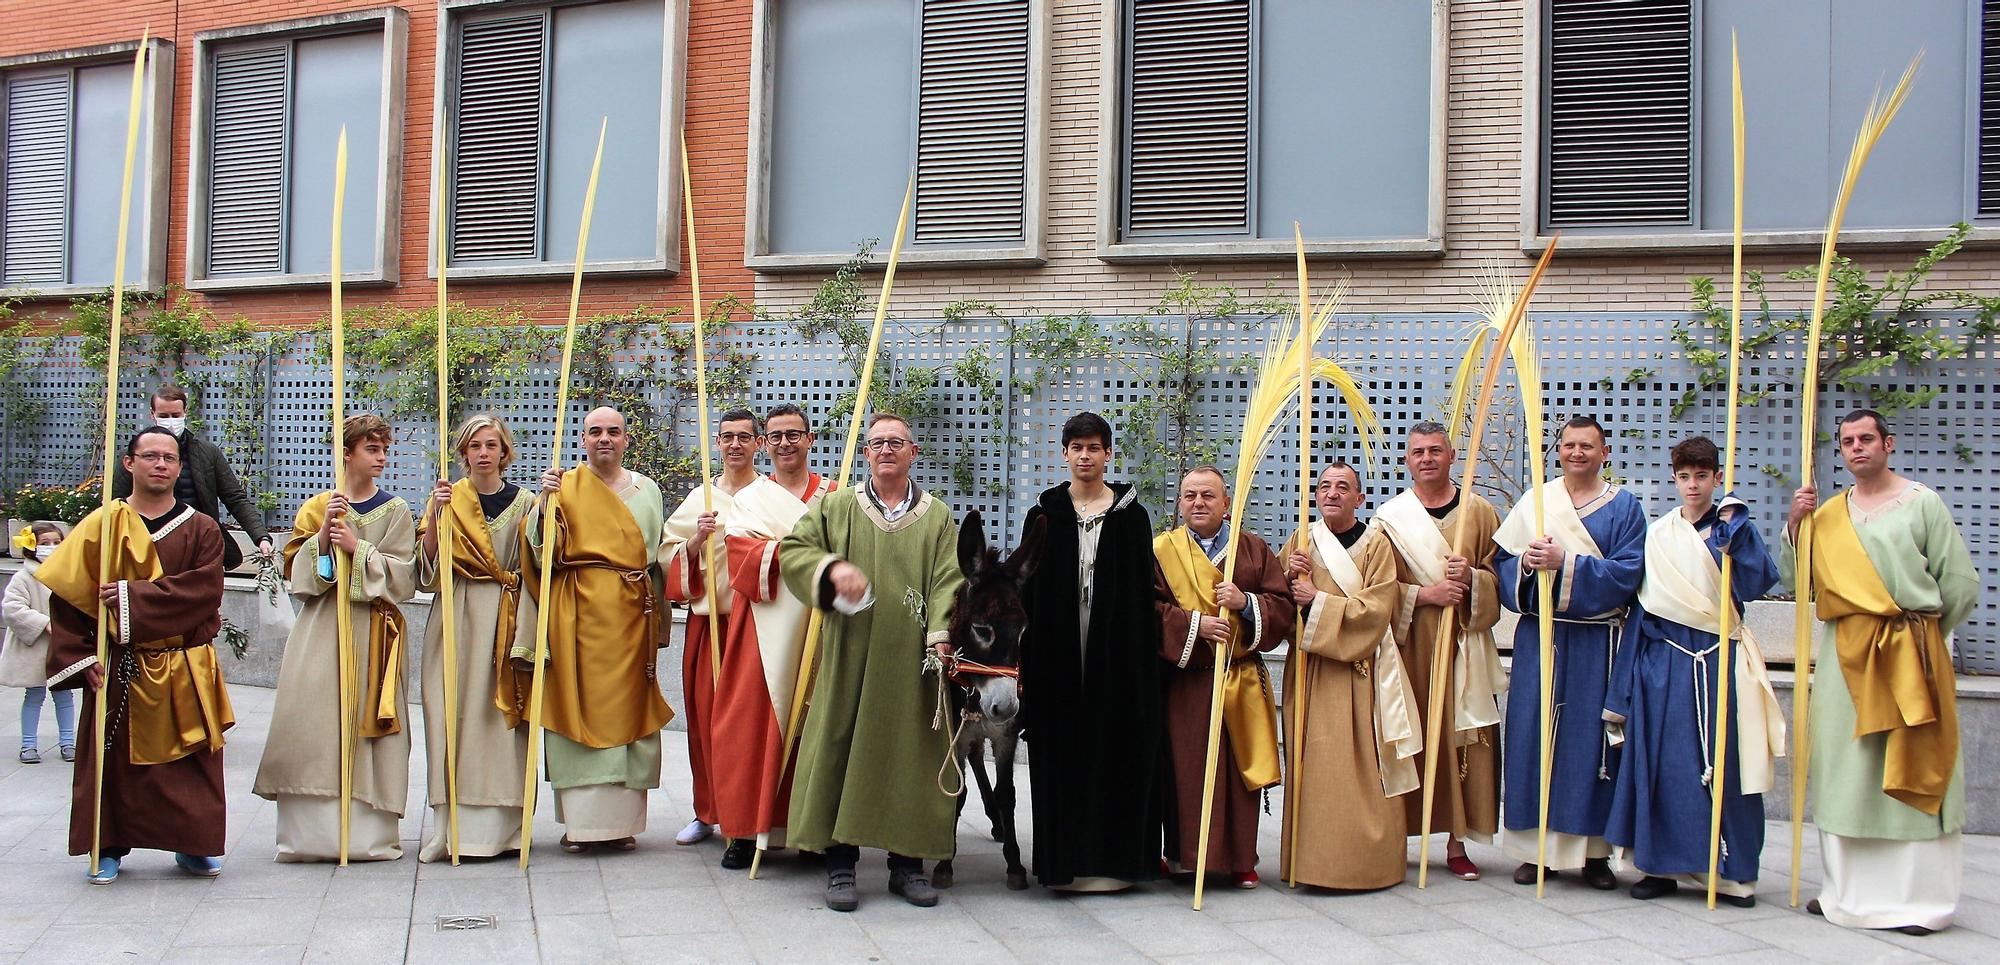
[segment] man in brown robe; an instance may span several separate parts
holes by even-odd
[[[1387,539],[1355,516],[1365,497],[1357,469],[1341,461],[1322,471],[1313,494],[1320,518],[1308,529],[1293,535],[1281,554],[1303,617],[1303,652],[1288,664],[1285,719],[1288,752],[1300,755],[1287,781],[1285,842],[1280,853],[1285,880],[1338,889],[1379,889],[1401,884],[1405,876],[1406,820],[1401,796],[1418,783],[1412,760],[1422,742],[1415,702],[1391,627],[1401,596],[1393,550]]]
[[[1228,488],[1219,470],[1206,465],[1189,472],[1182,480],[1177,504],[1185,524],[1155,538],[1155,605],[1162,621],[1161,655],[1169,664],[1165,687],[1171,789],[1166,806],[1165,837],[1171,870],[1191,872],[1197,867],[1215,652],[1228,647],[1221,742],[1210,825],[1208,868],[1230,873],[1237,887],[1254,888],[1259,884],[1256,848],[1260,791],[1279,781],[1275,707],[1261,655],[1289,637],[1296,609],[1284,572],[1267,543],[1250,533],[1239,534],[1233,583],[1220,580],[1230,539]]]
[[[1437,635],[1447,607],[1454,608],[1454,651],[1447,656],[1441,742],[1450,755],[1438,762],[1430,833],[1448,833],[1447,866],[1456,877],[1475,881],[1481,872],[1465,853],[1466,838],[1490,843],[1498,827],[1500,771],[1498,692],[1505,687],[1492,634],[1500,614],[1492,537],[1500,522],[1495,508],[1476,493],[1463,493],[1451,482],[1456,454],[1443,424],[1422,421],[1410,429],[1403,461],[1414,485],[1382,506],[1373,524],[1393,543],[1401,598],[1393,626],[1415,694],[1420,718],[1428,712]],[[1422,793],[1404,797],[1410,834],[1422,834]],[[1470,516],[1463,544],[1456,542],[1461,519]],[[1420,755],[1415,761],[1420,781],[1428,766]]]
[[[108,884],[118,876],[122,860],[135,847],[171,851],[182,871],[207,878],[220,874],[225,838],[223,732],[235,723],[211,641],[219,629],[223,583],[223,536],[217,523],[174,497],[182,451],[173,433],[156,427],[143,430],[129,442],[121,464],[133,478],[133,494],[89,515],[36,574],[51,590],[52,643],[48,668],[50,688],[86,687],[73,780],[69,854],[90,854],[97,809],[96,754],[105,751],[100,863],[86,872],[92,884]],[[111,628],[109,674],[96,655],[97,609],[101,601]],[[108,513],[113,551],[113,583],[98,583]],[[95,704],[107,698],[108,743],[97,738]]]

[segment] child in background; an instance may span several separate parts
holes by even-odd
[[[6,627],[4,645],[0,647],[0,685],[25,687],[21,716],[21,764],[40,764],[38,745],[39,720],[46,693],[50,591],[33,576],[40,563],[65,537],[57,525],[36,521],[16,539],[17,549],[25,556],[25,566],[7,585],[0,606]],[[59,690],[54,694],[62,760],[75,760],[75,690]]]

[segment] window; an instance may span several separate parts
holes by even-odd
[[[1565,232],[1565,247],[1611,249],[1727,246],[1732,225],[1731,32],[1740,46],[1746,117],[1745,227],[1752,243],[1817,244],[1856,129],[1870,98],[1893,85],[1911,56],[1926,53],[1910,96],[1874,153],[1846,215],[1844,230],[1856,243],[1919,243],[1951,223],[2000,214],[2000,128],[1981,90],[2000,90],[1994,13],[1978,0],[1918,0],[1889,4],[1824,0],[1780,5],[1754,0],[1690,0],[1635,3],[1612,0],[1540,0],[1537,92],[1530,90],[1529,171],[1539,182],[1527,220],[1528,248],[1554,229]]]
[[[1442,252],[1444,5],[1337,0],[1118,0],[1119,28],[1107,53],[1101,254],[1108,259],[1290,256],[1294,251],[1292,223],[1298,220],[1313,252],[1353,254],[1408,254]]]
[[[72,295],[109,287],[114,279],[120,198],[135,41],[92,49],[0,59],[0,119],[4,119],[4,135],[0,135],[0,289],[14,295]],[[168,154],[166,121],[171,115],[172,43],[154,40],[144,87],[127,248],[126,284],[136,289],[158,289],[164,283],[166,208],[163,186]]]
[[[401,90],[406,13],[389,8],[313,19],[198,33],[195,132],[190,168],[189,287],[204,290],[325,283],[332,268],[331,234],[335,160],[339,135],[346,130],[349,158],[343,214],[342,269],[347,282],[394,281],[401,171]]]
[[[680,210],[677,170],[679,94],[681,20],[678,1],[627,0],[550,6],[482,5],[448,11],[445,32],[450,39],[444,99],[450,154],[447,257],[453,277],[567,273],[573,267],[579,218],[601,123],[605,126],[604,158],[588,253],[592,271],[667,271],[677,266]]]
[[[760,45],[753,50],[752,76],[766,79],[752,88],[751,216],[745,255],[750,267],[771,270],[839,265],[867,238],[882,239],[881,257],[912,172],[917,180],[905,262],[1040,263],[1040,85],[1044,4],[1023,0],[761,0],[758,11]]]

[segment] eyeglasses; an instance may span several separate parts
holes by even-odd
[[[179,455],[174,453],[147,452],[137,454],[132,457],[137,462],[152,464],[177,464],[181,461]]]
[[[759,436],[753,433],[745,433],[730,432],[717,434],[717,441],[724,445],[737,444],[753,444]]]
[[[873,452],[899,453],[913,444],[910,439],[896,438],[879,438],[867,440],[865,444],[867,449]]]
[[[798,444],[811,434],[805,430],[776,430],[767,433],[767,439],[773,442],[785,444]]]

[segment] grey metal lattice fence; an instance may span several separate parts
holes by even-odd
[[[1117,411],[1151,389],[1147,377],[1113,352],[1045,372],[1010,340],[1012,321],[900,321],[889,338],[897,373],[946,366],[915,428],[926,450],[916,478],[960,511],[978,508],[1007,543],[1041,490],[1065,478],[1055,439],[1063,418],[1082,409]],[[1658,514],[1677,504],[1665,465],[1665,449],[1688,434],[1705,433],[1721,441],[1723,414],[1719,392],[1676,417],[1673,405],[1698,377],[1670,336],[1683,313],[1570,313],[1538,316],[1547,409],[1553,420],[1584,412],[1599,415],[1613,435],[1612,469]],[[1987,583],[1981,608],[1958,635],[1962,670],[2000,674],[2000,513],[1988,500],[2000,454],[2000,428],[1992,421],[2000,360],[1984,347],[1916,376],[1876,379],[1893,387],[1939,386],[1937,401],[1896,420],[1900,468],[1937,490],[1950,503]],[[278,341],[261,365],[230,359],[194,361],[188,373],[208,386],[199,416],[244,420],[235,463],[278,496],[272,522],[284,523],[305,497],[331,483],[326,419],[330,379],[305,337]],[[1439,417],[1473,317],[1461,314],[1342,317],[1320,351],[1338,357],[1367,389],[1389,437],[1366,475],[1371,504],[1388,498],[1404,483],[1396,460],[1401,431],[1418,420]],[[75,342],[59,342],[22,390],[42,410],[35,425],[2,427],[8,488],[27,482],[74,482],[94,475],[97,376],[79,359]],[[806,341],[789,325],[759,322],[731,326],[721,338],[755,357],[749,399],[758,410],[788,400],[807,408],[822,431],[814,468],[832,473],[847,426],[825,423],[854,378],[833,338]],[[1796,355],[1777,351],[1746,366],[1747,385],[1775,387],[1771,399],[1743,411],[1739,432],[1739,492],[1751,501],[1768,534],[1780,525],[1799,457],[1795,415]],[[493,409],[516,426],[523,450],[514,474],[522,480],[547,461],[556,387],[554,365],[546,360],[470,407]],[[1248,526],[1275,538],[1296,514],[1295,423],[1288,421],[1254,483]],[[1232,447],[1251,378],[1220,369],[1207,375],[1196,411],[1203,436]],[[436,446],[433,419],[402,426],[384,487],[413,500],[425,490]],[[1490,479],[1501,499],[1519,490],[1528,439],[1511,396],[1495,418]],[[1320,457],[1361,461],[1361,449],[1334,390],[1319,386]],[[1196,337],[1213,340],[1223,357],[1254,356],[1268,331],[1262,319],[1199,321]],[[998,399],[954,378],[950,368],[976,350],[997,382]],[[628,370],[673,364],[664,345],[644,340],[620,352],[615,364]],[[148,385],[137,373],[125,379],[118,415],[127,427],[140,425]],[[1858,400],[1836,390],[1822,397],[1826,423]],[[1846,481],[1830,450],[1822,450],[1822,483]],[[674,426],[677,446],[694,447],[693,425]],[[575,427],[592,400],[578,398],[569,413]],[[1155,318],[1148,324],[1178,336],[1177,321]],[[1163,495],[1151,501],[1156,516],[1172,510]]]

